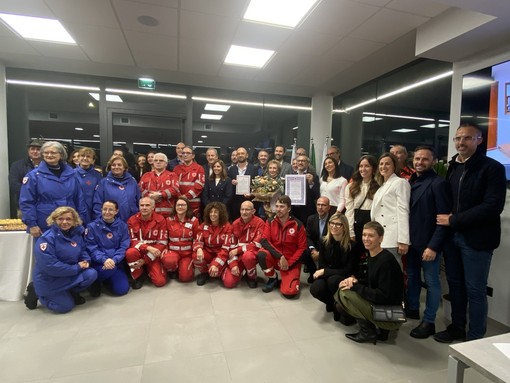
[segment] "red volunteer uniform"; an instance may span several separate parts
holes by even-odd
[[[126,252],[126,260],[128,264],[138,261],[140,258],[144,260],[146,269],[149,276],[155,286],[160,287],[165,285],[167,281],[166,271],[163,266],[160,257],[155,257],[146,249],[151,246],[156,248],[162,252],[167,248],[167,234],[165,217],[153,212],[149,220],[142,220],[141,212],[129,217],[128,224],[131,240],[130,247]],[[143,268],[139,268],[131,271],[132,276],[135,280],[141,277],[143,273]]]
[[[274,269],[280,270],[281,278],[280,290],[282,294],[289,296],[298,294],[300,285],[301,257],[303,253],[307,248],[307,241],[305,228],[302,223],[291,216],[288,219],[283,226],[278,217],[266,222],[264,231],[261,242],[262,247],[261,251],[265,253],[265,259],[266,269],[263,270],[266,276],[270,277],[274,277]],[[278,263],[280,256],[284,256],[289,266],[288,270],[281,270]]]
[[[233,288],[238,284],[241,278],[243,272],[246,268],[248,278],[256,281],[257,275],[256,269],[257,261],[257,254],[261,247],[261,241],[265,226],[265,222],[257,216],[253,216],[251,220],[246,223],[240,218],[236,219],[232,225],[232,246],[230,250],[237,249],[237,255],[229,259],[227,263],[228,265],[223,274],[222,279],[226,288]],[[239,276],[232,276],[231,269],[238,265],[240,272]]]
[[[182,223],[176,215],[167,218],[166,223],[168,235],[168,249],[162,257],[162,263],[167,270],[172,272],[178,270],[178,279],[182,282],[188,282],[192,280],[194,276],[194,270],[192,262],[193,246],[194,239],[198,233],[199,226],[199,222],[196,217],[186,218]]]
[[[205,181],[204,168],[196,162],[193,162],[189,165],[183,164],[177,165],[174,169],[174,171],[179,178],[179,184],[180,194],[184,196],[188,199],[193,210],[193,214],[198,218],[200,217],[200,205],[201,203],[200,196],[204,187]]]
[[[162,192],[162,200],[156,201],[155,208],[156,213],[160,214],[166,217],[170,216],[173,212],[176,198],[180,195],[180,192],[178,176],[173,172],[166,170],[164,170],[161,174],[157,175],[156,171],[151,171],[143,174],[139,184],[142,197],[149,197],[150,193],[155,192]]]
[[[193,263],[200,274],[208,272],[210,266],[216,266],[219,270],[218,276],[220,275],[226,266],[231,242],[231,236],[232,232],[231,225],[228,223],[222,226],[214,226],[202,223],[199,228],[198,233],[195,239],[193,249]],[[198,261],[196,252],[200,247],[204,253],[204,259],[200,262]]]

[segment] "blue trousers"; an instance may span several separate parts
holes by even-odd
[[[423,269],[424,280],[427,285],[427,291],[425,309],[423,317],[424,322],[435,323],[436,313],[440,304],[441,294],[441,288],[439,274],[440,267],[441,253],[438,253],[434,261],[422,261],[423,249],[410,246],[407,256],[407,273],[408,277],[407,298],[408,307],[412,310],[419,310],[420,306],[420,295],[422,286],[421,277],[421,270]]]
[[[475,250],[466,243],[465,239],[461,233],[455,233],[452,240],[448,241],[444,249],[444,253],[447,281],[448,281],[452,312],[452,324],[459,329],[465,329],[467,321],[468,306],[469,308],[469,326],[466,335],[466,340],[482,339],[486,332],[488,309],[486,290],[491,261],[493,252],[488,250]],[[479,241],[483,241],[482,237]]]
[[[97,272],[92,267],[81,271],[77,278],[79,282],[69,290],[63,291],[49,295],[39,296],[39,301],[49,309],[58,313],[66,313],[72,310],[75,306],[74,299],[71,293],[77,293],[86,289],[97,279]]]
[[[129,283],[128,278],[125,272],[122,268],[117,266],[113,269],[102,269],[103,265],[98,264],[94,264],[93,268],[97,271],[98,277],[97,276],[98,281],[108,284],[113,294],[119,296],[127,294],[129,290]]]

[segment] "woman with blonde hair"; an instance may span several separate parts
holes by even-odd
[[[34,248],[35,263],[32,282],[27,286],[27,293],[24,300],[26,307],[32,310],[36,308],[38,300],[50,310],[60,313],[64,313],[73,309],[75,305],[85,304],[85,299],[78,293],[88,288],[97,279],[97,272],[90,265],[90,257],[86,250],[83,237],[84,229],[82,225],[82,221],[73,207],[64,206],[56,209],[48,216],[47,221],[49,228],[37,241]]]
[[[347,218],[342,214],[337,212],[331,216],[328,222],[328,228],[327,233],[320,242],[319,247],[319,252],[318,269],[313,275],[314,281],[310,287],[310,293],[317,299],[326,304],[326,312],[334,312],[334,319],[343,323],[347,321],[335,310],[334,303],[334,295],[338,288],[339,283],[346,278],[357,273],[357,268],[359,261],[358,257],[351,251],[352,245],[349,234],[349,226]]]

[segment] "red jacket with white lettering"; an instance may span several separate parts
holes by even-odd
[[[177,165],[174,169],[174,171],[179,178],[179,187],[181,195],[183,195],[188,198],[194,211],[195,210],[200,207],[200,195],[204,187],[205,179],[204,170],[202,166],[195,162],[193,162],[189,165],[183,164]]]
[[[198,233],[194,241],[193,251],[195,252],[200,248],[214,254],[216,256],[210,264],[216,266],[221,270],[226,264],[228,257],[228,253],[230,249],[231,243],[232,228],[229,222],[222,226],[213,226],[209,224],[203,223],[199,227]]]
[[[283,255],[286,259],[290,268],[294,267],[296,264],[300,263],[300,259],[303,253],[307,248],[307,240],[305,228],[302,223],[290,216],[283,226],[278,217],[277,217],[272,220],[267,220],[261,242],[262,247],[271,253],[275,258],[279,258]]]
[[[153,212],[151,218],[147,220],[143,220],[140,212],[132,216],[127,221],[131,240],[130,247],[133,247],[140,251],[143,255],[147,254],[147,247],[151,246],[163,251],[167,248],[167,231],[165,218],[161,215]]]
[[[180,195],[180,192],[178,176],[173,172],[165,170],[159,175],[154,170],[143,174],[139,184],[142,197],[148,197],[151,192],[158,192],[162,193],[162,199],[156,202],[155,211],[165,217],[167,217],[173,213],[176,198]]]
[[[236,219],[232,224],[232,243],[231,250],[237,249],[237,255],[228,261],[230,269],[238,265],[238,260],[241,255],[248,251],[257,252],[261,247],[261,241],[265,226],[265,222],[259,217],[253,216],[251,220],[246,223],[240,218]]]
[[[177,252],[182,255],[192,255],[194,237],[198,234],[199,225],[199,221],[196,217],[186,218],[181,222],[178,217],[176,215],[166,218],[166,223],[168,234],[168,249]]]

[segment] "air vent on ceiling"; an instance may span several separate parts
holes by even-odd
[[[212,130],[212,126],[213,128],[212,124],[205,124],[204,127],[205,130]]]
[[[50,112],[49,115],[49,119],[58,119],[58,114],[53,112]]]
[[[129,117],[121,117],[120,119],[120,123],[123,124],[129,124],[130,122]]]

